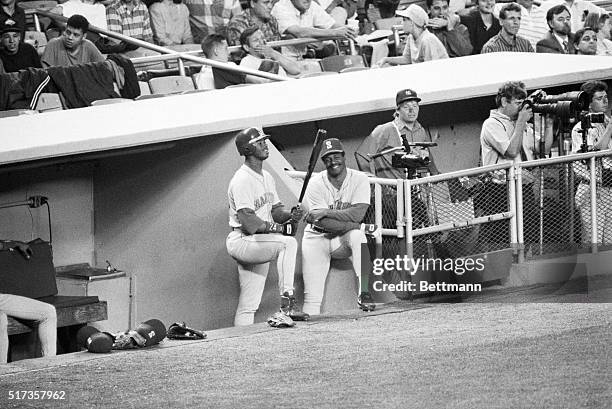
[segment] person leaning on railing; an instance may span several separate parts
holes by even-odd
[[[50,304],[29,298],[11,294],[4,294],[0,293],[0,364],[7,362],[8,354],[8,316],[26,320],[32,320],[38,322],[38,335],[40,342],[43,356],[52,356],[56,355],[57,324],[57,319],[55,307]],[[32,257],[32,250],[27,244],[19,241],[0,241],[0,251],[10,251],[18,254],[28,260]]]
[[[597,243],[612,243],[612,216],[609,207],[612,203],[612,157],[603,157],[596,170],[596,181],[601,184],[597,191]],[[586,243],[591,242],[591,232],[592,228],[591,219],[590,188],[591,177],[589,169],[585,163],[578,161],[573,163],[573,169],[579,182],[575,196],[575,203],[580,213],[582,225],[582,242]],[[612,120],[606,115],[603,123],[592,123],[587,133],[586,141],[588,150],[603,150],[612,148]],[[603,82],[594,80],[585,82],[580,89],[590,97],[589,113],[606,113],[608,108],[607,85]],[[580,153],[583,144],[582,125],[579,121],[572,130],[572,153]]]

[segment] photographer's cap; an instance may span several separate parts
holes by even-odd
[[[266,139],[270,137],[270,135],[265,134],[261,128],[251,127],[242,130],[236,134],[235,138],[235,142],[238,152],[242,155],[244,155],[246,146],[260,141]]]
[[[421,100],[415,91],[411,89],[406,89],[399,91],[396,96],[396,105],[398,106],[405,101],[414,100],[418,102],[422,101]]]
[[[343,146],[341,142],[338,138],[330,138],[323,141],[322,150],[320,158],[323,158],[329,154],[334,153],[345,153]]]

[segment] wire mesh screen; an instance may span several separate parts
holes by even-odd
[[[510,210],[508,199],[508,184],[503,177],[493,180],[488,174],[468,179],[454,178],[440,182],[420,184],[412,189],[412,210],[413,230],[451,223],[455,223],[456,227],[440,232],[417,235],[415,239],[415,252],[423,253],[423,243],[427,244],[430,257],[432,248],[436,257],[459,257],[511,247],[510,232],[510,219],[504,217]],[[477,224],[471,224],[474,218],[492,216],[492,220]]]

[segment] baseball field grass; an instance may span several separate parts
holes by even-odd
[[[164,341],[163,345],[144,350],[121,351],[100,355],[83,352],[46,359],[24,360],[0,367],[0,407],[141,408],[538,408],[608,408],[612,406],[612,347],[612,284],[609,277],[597,277],[563,286],[539,286],[493,290],[457,303],[398,302],[386,305],[369,314],[354,310],[332,316],[322,316],[289,329],[273,329],[264,324],[210,331],[205,341]],[[9,391],[65,391],[65,400],[9,400]]]

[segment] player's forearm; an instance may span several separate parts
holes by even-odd
[[[345,233],[351,230],[360,229],[360,223],[349,222],[333,219],[328,217],[324,217],[317,222],[315,226],[327,232],[340,235]]]
[[[342,222],[350,222],[360,224],[363,219],[369,206],[366,205],[362,206],[353,206],[349,208],[340,210],[329,209],[326,217],[335,220]]]

